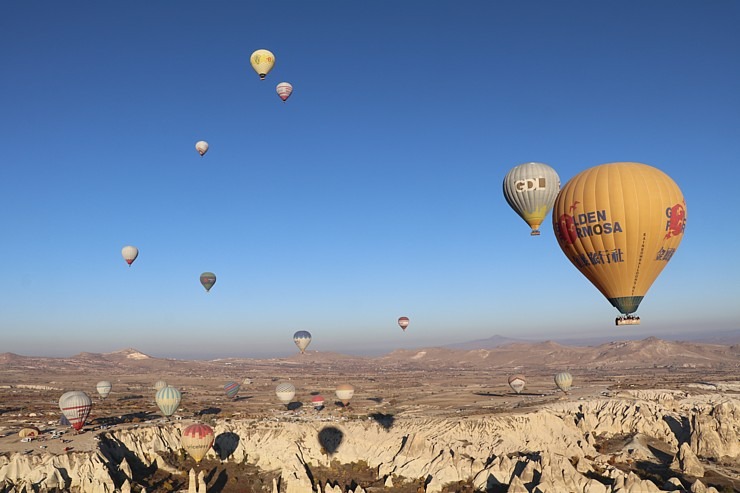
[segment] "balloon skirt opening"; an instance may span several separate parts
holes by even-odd
[[[636,312],[644,296],[628,296],[624,297],[608,298],[609,302],[623,314],[626,315]]]

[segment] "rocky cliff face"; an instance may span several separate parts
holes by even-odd
[[[740,400],[731,398],[691,398],[682,395],[643,391],[638,396],[559,403],[528,414],[452,419],[407,419],[385,415],[333,423],[287,416],[278,420],[217,422],[214,427],[216,444],[207,457],[235,463],[250,463],[266,471],[280,471],[273,489],[282,493],[305,493],[317,490],[310,471],[319,466],[330,466],[332,461],[347,463],[365,461],[388,486],[394,478],[424,478],[427,492],[440,492],[445,484],[467,480],[483,491],[552,492],[566,491],[590,493],[600,492],[675,491],[692,488],[713,491],[697,480],[711,465],[740,463]],[[136,471],[168,470],[185,475],[188,471],[177,471],[163,459],[168,452],[179,452],[181,431],[189,422],[103,433],[97,452],[62,455],[26,456],[18,454],[0,457],[0,492],[63,491],[106,493],[131,489],[137,482]],[[630,464],[672,464],[676,477],[660,484],[630,472]],[[718,472],[729,477],[736,472],[731,466]],[[323,491],[336,491],[336,486],[320,485]]]

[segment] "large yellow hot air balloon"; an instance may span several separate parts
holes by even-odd
[[[250,57],[250,63],[259,76],[261,80],[264,80],[266,76],[272,69],[275,63],[275,57],[273,53],[264,49],[255,50]]]
[[[678,186],[670,177],[658,169],[641,163],[621,162],[601,165],[586,170],[575,176],[563,187],[554,204],[552,220],[555,233],[561,248],[572,263],[624,316],[617,318],[617,325],[639,323],[639,318],[633,315],[649,288],[674,254],[683,237],[687,215],[685,200]]]

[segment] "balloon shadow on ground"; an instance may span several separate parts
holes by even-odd
[[[344,433],[337,428],[332,426],[327,426],[320,430],[318,434],[318,440],[321,446],[329,455],[333,455],[338,449],[343,439]]]
[[[387,431],[392,427],[395,421],[395,416],[391,414],[373,413],[368,416],[375,421],[383,428]]]
[[[309,393],[313,396],[320,395],[320,392],[316,391],[314,391]]]
[[[542,396],[542,393],[538,392],[524,392],[518,393],[512,392],[506,395],[515,396],[525,396],[538,397]]]
[[[480,396],[493,397],[504,397],[508,394],[501,393],[483,392],[475,392],[472,394]]]
[[[215,439],[213,448],[221,460],[225,460],[231,456],[235,451],[239,444],[240,438],[238,434],[231,432],[225,432],[218,435]]]
[[[215,475],[215,481],[211,485],[207,487],[208,493],[219,493],[223,491],[227,484],[229,479],[228,474],[226,470],[220,470],[220,472],[217,468],[213,468],[208,474],[204,476],[204,480],[207,485],[213,481]],[[218,476],[215,474],[218,473]]]
[[[233,402],[235,402],[247,400],[253,398],[253,396],[238,396],[233,399]]]
[[[689,440],[690,434],[690,424],[688,418],[684,417],[681,418],[681,421],[671,416],[664,416],[663,420],[668,426],[673,433],[679,441],[681,443]]]
[[[383,402],[383,398],[381,397],[370,397],[372,398],[368,398],[368,400],[372,401],[378,404],[382,403]]]
[[[299,409],[304,406],[302,402],[291,402],[286,406],[288,410],[294,411]]]
[[[350,404],[349,403],[345,405],[345,404],[340,401],[335,401],[334,404],[335,406],[343,409],[345,408],[349,408],[350,406]]]
[[[195,414],[200,416],[212,414],[213,415],[219,414],[221,412],[221,408],[214,407],[211,407],[203,409]]]
[[[134,423],[151,419],[161,417],[159,413],[154,413],[147,411],[141,411],[143,412],[138,412],[123,414],[117,417],[110,417],[105,420],[104,424],[112,425],[113,424]],[[90,422],[97,422],[97,418]]]

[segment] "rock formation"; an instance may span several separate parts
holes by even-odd
[[[469,480],[480,490],[508,484],[509,491],[536,492],[568,491],[590,493],[662,491],[652,482],[613,466],[614,461],[658,460],[647,443],[652,439],[670,450],[680,473],[696,477],[705,475],[701,459],[740,460],[740,402],[726,397],[719,403],[702,402],[670,392],[643,393],[638,396],[552,404],[529,414],[496,415],[462,419],[409,419],[399,415],[388,429],[371,420],[351,420],[329,426],[317,420],[236,420],[214,424],[216,437],[225,433],[238,435],[239,440],[227,458],[211,449],[205,459],[251,463],[266,471],[280,471],[280,480],[273,483],[273,493],[305,493],[315,490],[307,471],[319,465],[329,466],[333,459],[342,463],[365,461],[389,487],[393,482],[390,477],[428,478],[426,492],[439,492],[446,483]],[[57,455],[0,457],[0,492],[32,492],[32,485],[40,489],[60,488],[88,493],[109,493],[131,489],[136,481],[130,466],[132,460],[184,475],[166,463],[161,454],[180,451],[181,429],[189,423],[182,422],[101,433],[98,452]],[[188,493],[201,493],[207,490],[202,471],[197,477],[190,471]],[[617,436],[629,436],[617,450],[606,450],[597,444]],[[341,492],[339,486],[323,485],[323,492]],[[697,480],[691,490],[711,491]],[[660,486],[676,489],[681,484],[678,480]]]

